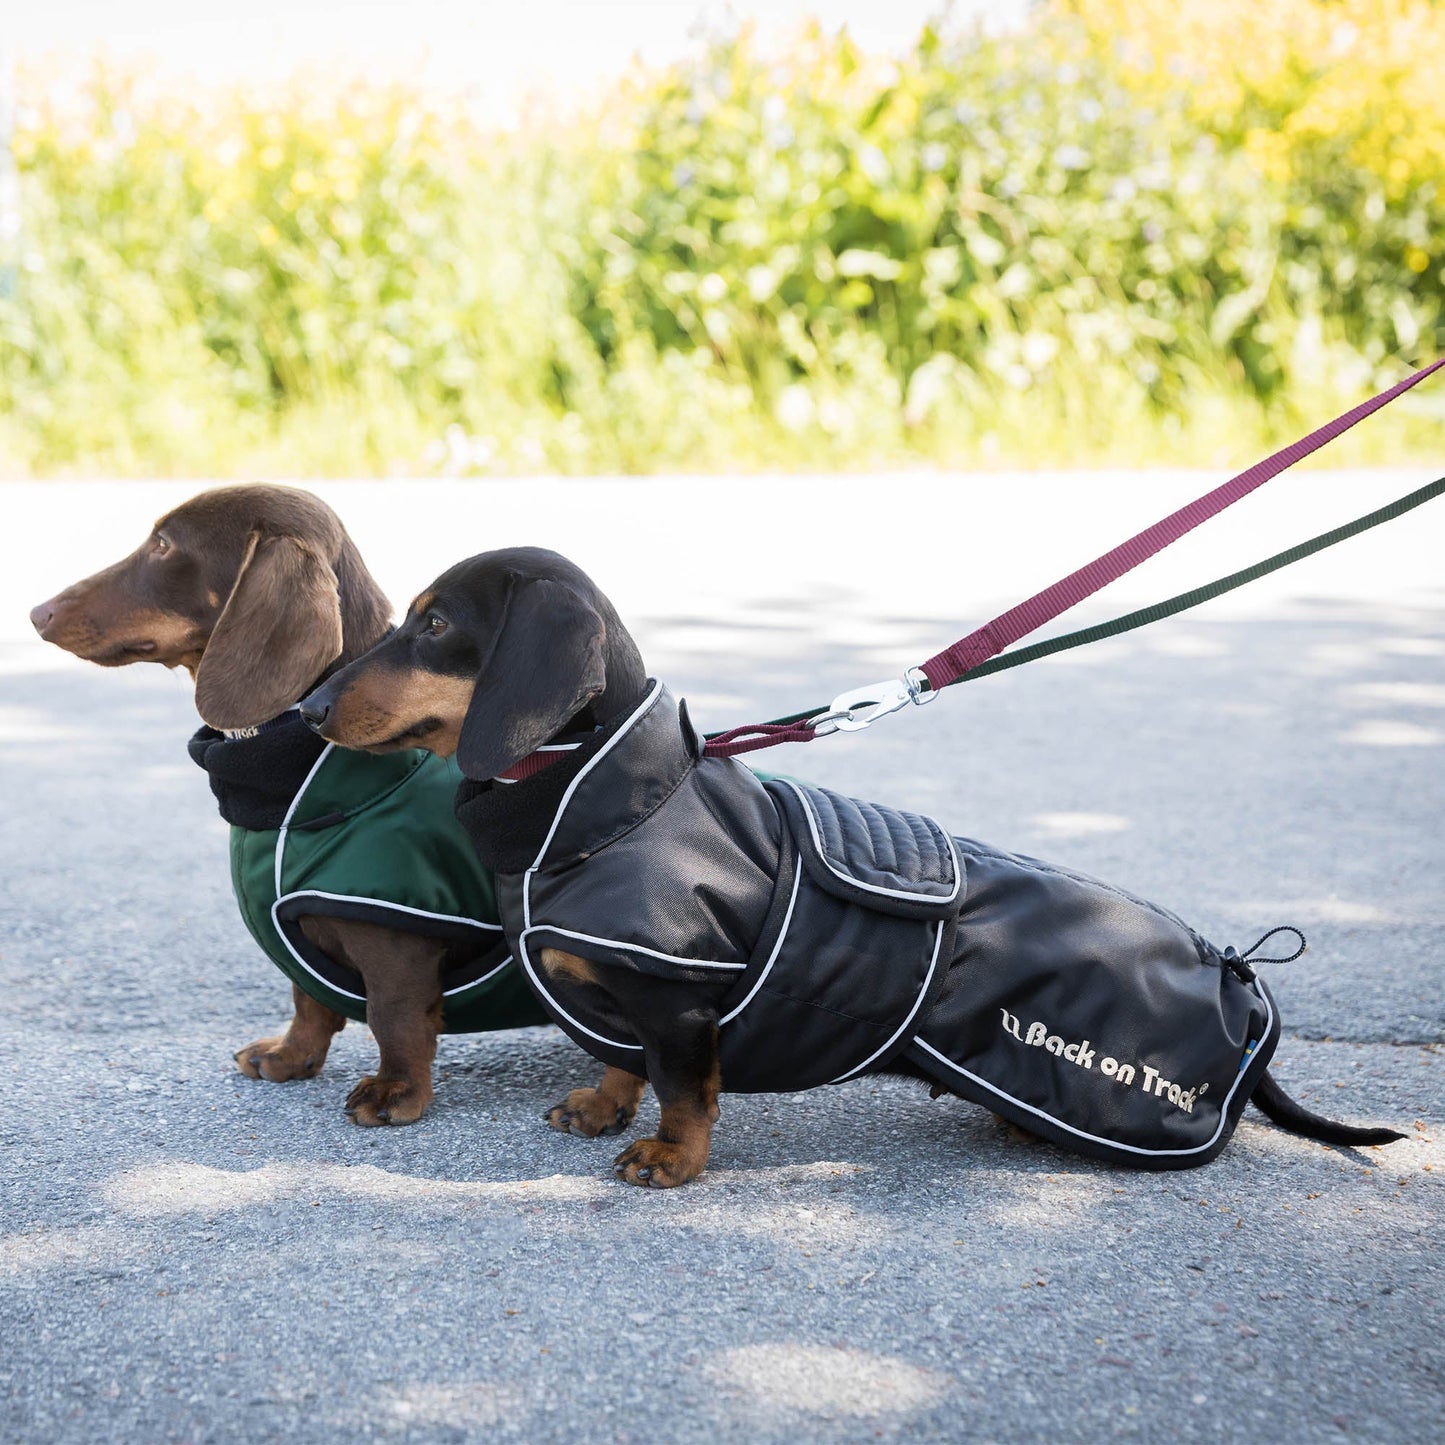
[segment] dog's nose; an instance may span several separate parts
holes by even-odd
[[[325,723],[330,711],[330,704],[324,701],[319,701],[313,698],[308,698],[299,705],[299,713],[303,722],[314,730],[318,730]]]
[[[53,599],[42,603],[32,608],[29,613],[30,620],[37,631],[43,635],[45,629],[53,619],[55,610]]]

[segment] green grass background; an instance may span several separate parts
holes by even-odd
[[[302,77],[281,90],[178,96],[137,75],[97,69],[78,90],[23,71],[11,150],[21,207],[0,254],[0,475],[386,475],[860,467],[1244,463],[1435,355],[1445,335],[1443,125],[1409,90],[1412,69],[1445,58],[1445,14],[1430,0],[1280,0],[1298,21],[1270,62],[1220,95],[1197,26],[1248,49],[1257,6],[1082,0],[1038,8],[1024,32],[999,39],[929,27],[902,61],[869,60],[842,38],[809,33],[782,60],[737,34],[673,69],[630,75],[566,124],[546,114],[503,134],[478,126],[461,104],[384,86]],[[1444,451],[1445,398],[1429,385],[1331,451],[1331,462],[1426,460]],[[1384,28],[1340,50],[1337,32],[1309,26],[1326,12]],[[1434,27],[1402,42],[1398,26],[1423,6]]]

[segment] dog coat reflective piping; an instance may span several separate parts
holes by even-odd
[[[932,820],[781,779],[764,780],[731,758],[701,757],[701,740],[666,689],[655,683],[636,710],[584,744],[585,761],[563,794],[540,852],[522,869],[488,851],[495,789],[467,782],[458,795],[458,815],[496,871],[501,915],[514,951],[551,1017],[579,1044],[604,1062],[643,1073],[642,1049],[596,987],[542,972],[539,954],[547,946],[664,978],[729,981],[719,1012],[722,1086],[731,1091],[793,1091],[906,1062],[950,1090],[1076,1152],[1142,1168],[1182,1168],[1207,1162],[1224,1146],[1278,1042],[1278,1012],[1263,985],[1170,912],[1084,875],[949,835]],[[530,781],[503,790],[509,806]]]
[[[374,756],[326,745],[292,713],[245,736],[227,737],[205,726],[191,738],[189,753],[207,771],[223,817],[231,824],[230,855],[233,887],[245,926],[269,958],[309,996],[351,1019],[366,1019],[366,996],[361,975],[315,947],[302,933],[298,921],[305,914],[355,919],[469,944],[443,977],[443,1031],[482,1032],[548,1022],[512,960],[498,919],[494,884],[451,811],[460,775],[453,762],[419,750]]]

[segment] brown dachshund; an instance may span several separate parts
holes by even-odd
[[[945,834],[929,820],[755,775],[732,759],[707,757],[684,709],[646,675],[637,649],[606,598],[574,564],[541,549],[506,549],[458,563],[415,600],[401,626],[364,657],[340,669],[299,704],[302,720],[338,745],[380,752],[417,744],[456,756],[464,776],[456,808],[496,880],[500,911],[514,953],[559,1026],[608,1067],[596,1089],[576,1089],[544,1116],[555,1129],[590,1137],[626,1128],[649,1081],[661,1105],[660,1129],[618,1155],[613,1170],[625,1182],[663,1188],[691,1180],[706,1166],[721,1085],[753,1092],[802,1089],[878,1071],[927,1080],[937,1093],[958,1093],[1079,1152],[1147,1168],[1185,1168],[1215,1157],[1249,1100],[1282,1125],[1328,1143],[1379,1144],[1401,1137],[1393,1131],[1336,1124],[1299,1107],[1265,1072],[1279,1020],[1246,955],[1216,950],[1171,913],[1082,875]],[[1011,1009],[1059,1008],[1081,991],[1090,999],[1089,1042],[1021,1026]],[[1039,1078],[1088,1085],[1079,1110],[1037,1108]],[[1012,1094],[967,1071],[998,1055],[1022,1072]],[[1123,957],[1175,1030],[1167,1052],[1154,1011],[1134,1008],[1133,972],[1113,973]]]
[[[389,630],[390,607],[335,513],[318,499],[295,488],[250,484],[205,491],[162,517],[136,552],[32,609],[31,620],[42,638],[82,658],[109,667],[147,661],[186,669],[194,679],[197,710],[211,728],[228,731],[254,728],[283,712],[324,678],[377,643]],[[302,916],[298,927],[318,950],[359,973],[365,982],[368,1023],[379,1045],[379,1067],[351,1090],[345,1110],[360,1125],[403,1124],[417,1120],[433,1098],[431,1073],[442,1012],[440,972],[452,944],[442,939],[347,918]],[[257,1040],[235,1053],[236,1066],[248,1077],[280,1081],[314,1077],[322,1068],[332,1039],[347,1019],[293,984],[295,1015],[284,1034]]]

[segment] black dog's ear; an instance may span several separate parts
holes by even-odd
[[[569,585],[549,579],[518,579],[514,581],[499,637],[477,681],[459,737],[457,760],[464,775],[478,781],[496,776],[547,741],[583,705],[603,692],[606,682],[603,652],[606,625],[593,607]]]

